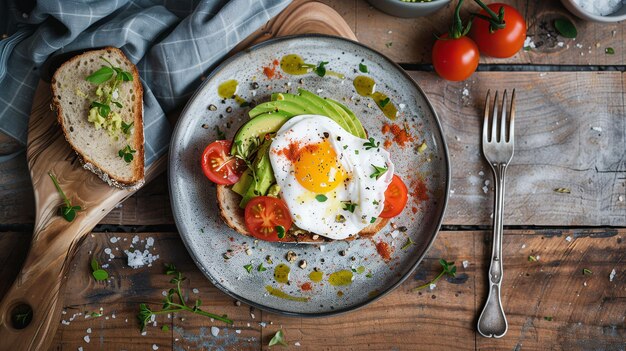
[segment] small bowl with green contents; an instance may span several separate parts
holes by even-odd
[[[367,0],[370,4],[379,10],[393,16],[405,18],[421,17],[429,15],[446,6],[450,3],[450,0]]]

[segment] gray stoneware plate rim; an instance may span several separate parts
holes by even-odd
[[[322,317],[333,316],[356,310],[378,300],[392,291],[403,283],[417,268],[434,242],[440,230],[447,207],[451,178],[451,170],[448,149],[441,124],[438,116],[426,94],[404,69],[385,55],[363,44],[346,38],[322,34],[300,34],[273,38],[245,49],[226,59],[211,71],[190,98],[182,111],[173,131],[170,145],[168,165],[168,178],[170,201],[175,223],[184,244],[193,261],[212,284],[230,297],[254,307],[273,313],[295,317]],[[374,54],[391,65],[413,85],[421,95],[427,105],[425,106],[433,116],[434,130],[438,134],[443,158],[440,162],[445,169],[445,189],[441,198],[442,206],[433,231],[423,248],[419,257],[412,266],[408,268],[407,272],[394,283],[388,285],[385,289],[363,301],[344,308],[335,309],[330,311],[309,313],[288,311],[264,305],[246,298],[226,287],[222,284],[204,268],[197,256],[191,241],[183,229],[180,209],[174,205],[175,201],[174,183],[173,178],[176,173],[176,143],[182,132],[180,127],[184,119],[191,118],[189,112],[190,107],[212,81],[213,76],[240,58],[260,48],[282,42],[297,39],[305,40],[310,38],[321,40],[339,40],[359,47]]]

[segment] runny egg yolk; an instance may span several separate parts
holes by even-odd
[[[295,176],[299,183],[306,189],[317,194],[324,193],[331,191],[341,184],[345,178],[345,173],[337,159],[337,154],[331,144],[326,140],[319,143],[307,145],[301,148],[298,159],[294,161]]]

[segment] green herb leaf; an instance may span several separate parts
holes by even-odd
[[[101,84],[109,80],[113,77],[114,71],[113,69],[109,67],[103,66],[98,70],[93,73],[87,77],[85,79],[90,82],[96,84]]]
[[[390,102],[390,98],[388,97],[384,99],[379,102],[381,108],[383,108]]]
[[[128,144],[126,147],[118,151],[118,153],[119,157],[123,158],[126,163],[131,163],[134,158],[133,154],[136,153],[136,150],[133,150]]]
[[[102,317],[102,313],[94,312],[93,311],[90,315],[90,317],[94,318],[101,317]]]
[[[386,166],[382,167],[378,166],[376,166],[372,164],[373,169],[374,167],[374,171],[370,176],[370,178],[374,178],[378,180],[378,179],[388,171],[388,167]]]
[[[282,239],[283,238],[285,237],[286,232],[284,227],[280,225],[276,226],[275,225],[275,229],[277,233],[278,238]]]
[[[162,331],[166,332],[170,330],[168,325],[166,325],[164,324],[161,328]]]
[[[253,265],[251,264],[247,264],[242,267],[249,273],[251,273],[252,269],[253,269]]]
[[[376,217],[371,217],[370,222],[371,223],[375,223],[377,219]]]
[[[103,281],[109,278],[108,272],[102,269],[99,269],[94,271],[93,270],[92,274],[96,281]]]
[[[269,342],[268,345],[269,347],[280,344],[280,345],[287,346],[289,346],[288,345],[285,340],[284,332],[282,330],[278,330]]]
[[[95,258],[92,258],[90,264],[92,271],[96,271],[96,270],[100,269],[100,268],[99,264]]]
[[[585,267],[582,271],[583,275],[592,275],[593,273],[592,271],[586,268]]]
[[[117,72],[117,76],[120,77],[121,75],[121,80],[124,81],[133,81],[133,75],[129,72],[121,70]]]
[[[613,55],[615,54],[615,50],[611,47],[607,47],[606,49],[605,47],[605,54]]]
[[[119,108],[123,108],[123,106],[120,102],[114,101],[111,102]]]
[[[91,108],[96,107],[98,110],[98,114],[101,116],[105,118],[108,117],[108,116],[110,112],[110,106],[106,104],[101,103],[96,101],[93,101],[90,106]]]
[[[364,276],[366,276],[366,278],[372,278],[373,276],[374,275],[370,272]]]
[[[528,256],[528,261],[531,262],[536,262],[537,260],[537,258],[535,256],[531,255]]]
[[[264,263],[262,263],[258,265],[257,270],[259,272],[263,272],[267,270],[268,269],[264,267],[263,264]]]
[[[365,150],[369,150],[373,148],[379,148],[380,144],[380,142],[376,142],[374,138],[372,137],[370,137],[368,142],[363,143],[363,146],[365,146]]]
[[[343,210],[350,211],[348,212],[354,213],[355,210],[357,206],[357,204],[353,203],[350,201],[344,201],[342,202],[343,206]]]
[[[363,63],[359,63],[359,71],[363,73],[369,73],[368,67],[364,64]]]
[[[552,321],[553,319],[553,317],[551,316],[546,316],[545,315],[544,320],[548,321]]]
[[[132,123],[128,124],[123,121],[122,120],[121,128],[123,133],[127,136],[131,135],[130,134],[131,128],[133,127],[134,123],[135,122],[130,122]]]
[[[570,194],[571,192],[572,191],[568,188],[555,188],[554,191],[558,193],[563,193]]]
[[[315,199],[319,202],[323,202],[327,201],[327,196],[326,196],[323,194],[319,194],[315,196]]]
[[[318,64],[318,65],[314,70],[317,75],[321,77],[324,77],[326,74],[326,70],[325,65],[326,65],[330,62],[323,61]]]
[[[384,44],[386,45],[385,46],[388,48],[392,47],[393,43],[394,42],[388,42]]]
[[[563,18],[559,18],[554,21],[554,25],[559,34],[567,38],[576,38],[577,36],[577,30],[575,26],[569,19]]]

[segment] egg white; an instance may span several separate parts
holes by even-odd
[[[354,235],[366,227],[382,212],[384,205],[384,193],[391,181],[394,173],[394,166],[387,151],[381,147],[368,149],[364,144],[369,140],[359,138],[351,134],[330,118],[318,115],[301,115],[289,119],[278,131],[270,147],[270,160],[282,199],[286,202],[295,225],[301,229],[333,239],[344,239]],[[336,153],[343,170],[347,172],[346,180],[334,189],[326,193],[315,193],[303,187],[296,178],[294,164],[280,151],[289,147],[290,143],[296,142],[301,146],[319,143],[327,139]],[[371,177],[374,170],[372,165],[389,167],[387,171],[379,178]],[[353,212],[346,209],[345,202],[356,204]],[[316,199],[316,195],[324,195],[328,199],[322,202]]]

